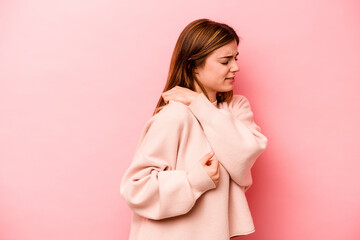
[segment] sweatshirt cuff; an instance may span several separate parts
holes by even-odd
[[[207,173],[205,169],[199,160],[196,160],[193,164],[188,174],[188,178],[190,185],[191,185],[196,198],[197,198],[205,192],[211,189],[216,188],[216,186],[214,182],[210,176]]]
[[[205,95],[204,93],[200,93],[188,106],[190,110],[196,117],[200,122],[207,122],[215,120],[217,115],[216,111],[219,109],[213,105]]]

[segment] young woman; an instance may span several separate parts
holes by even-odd
[[[235,236],[249,234],[255,231],[253,221],[246,198],[245,193],[252,184],[251,168],[260,154],[266,149],[267,139],[261,132],[260,127],[254,122],[253,115],[248,99],[242,95],[233,95],[235,73],[239,71],[237,61],[239,38],[233,29],[227,25],[207,19],[198,19],[187,25],[180,35],[172,56],[167,83],[153,115],[147,122],[139,139],[133,160],[121,180],[120,193],[133,212],[129,240],[225,240]]]

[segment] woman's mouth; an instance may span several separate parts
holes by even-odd
[[[235,81],[234,77],[230,78],[225,78],[225,80],[228,80],[234,82]]]

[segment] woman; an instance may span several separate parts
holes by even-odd
[[[260,131],[260,127],[253,121],[253,114],[248,99],[241,95],[233,95],[234,77],[239,68],[236,61],[239,38],[233,29],[227,25],[206,19],[198,19],[187,25],[180,35],[175,47],[171,61],[167,83],[152,117],[146,123],[137,145],[136,152],[132,162],[122,178],[120,189],[121,194],[133,212],[129,240],[136,240],[178,240],[224,240],[235,236],[249,234],[255,231],[253,222],[246,198],[245,193],[252,183],[251,168],[257,158],[267,147],[267,139]]]

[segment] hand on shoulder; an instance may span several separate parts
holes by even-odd
[[[200,93],[196,92],[184,87],[176,86],[171,89],[161,94],[164,99],[165,103],[167,103],[171,101],[175,101],[180,102],[188,106]]]

